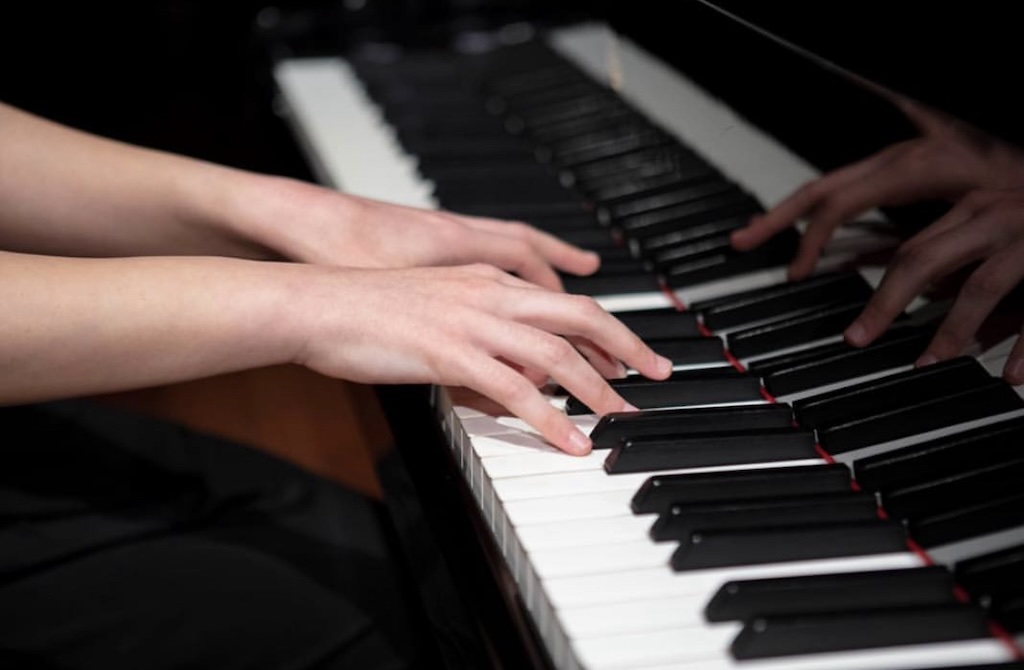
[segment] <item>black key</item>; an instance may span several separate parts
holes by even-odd
[[[611,204],[599,206],[597,210],[599,220],[609,224],[624,218],[691,203],[710,197],[735,193],[737,188],[734,184],[711,175],[707,179],[688,182],[671,189],[649,195],[642,195],[632,198],[624,198]]]
[[[665,380],[652,380],[639,376],[635,376],[609,381],[610,385],[628,402],[639,409],[666,408],[733,402],[750,402],[763,400],[760,383],[757,378],[737,371],[731,368],[712,368],[714,369],[677,371]],[[594,413],[574,396],[569,396],[566,405],[566,412],[571,415]]]
[[[653,339],[645,341],[651,349],[672,361],[674,365],[698,365],[702,364],[729,365],[723,341],[717,337],[700,336],[696,337],[664,339]]]
[[[666,233],[634,240],[632,245],[636,255],[643,257],[655,257],[660,250],[690,243],[698,240],[730,233],[749,224],[751,214],[746,213],[739,215],[726,215],[706,222],[688,226]]]
[[[816,451],[813,431],[789,427],[776,429],[761,429],[750,431],[727,430],[683,436],[648,436],[627,438],[609,454],[604,464],[605,471],[611,474],[742,464],[767,463],[820,458]]]
[[[1005,600],[997,600],[993,601],[990,607],[991,614],[1001,625],[1008,632],[1015,635],[1024,632],[1024,597],[1016,597]]]
[[[912,402],[906,402],[892,410],[859,415],[831,425],[821,425],[817,427],[819,443],[830,454],[835,455],[873,445],[1019,409],[1024,408],[1024,400],[1002,379],[992,378],[980,386],[943,396],[936,397],[930,392]]]
[[[1019,594],[1024,592],[1024,544],[1011,547],[963,560],[954,565],[954,575],[957,582],[976,600],[988,598],[994,594],[1003,593]]]
[[[792,410],[786,404],[765,404],[746,406],[670,409],[654,411],[614,413],[603,416],[589,435],[595,449],[616,447],[624,438],[635,438],[651,435],[684,435],[719,430],[727,426],[736,430],[770,429],[793,426]]]
[[[886,570],[733,581],[725,583],[715,594],[705,607],[705,618],[711,622],[734,621],[745,621],[755,617],[764,617],[850,610],[953,604],[957,603],[953,576],[945,567],[928,566],[919,568]]]
[[[957,605],[908,608],[872,609],[849,612],[816,613],[812,615],[761,617],[748,621],[730,647],[732,655],[741,660],[820,653],[988,638],[990,633],[984,611],[974,606],[958,604]]]
[[[614,183],[625,174],[637,174],[642,177],[645,173],[658,174],[675,170],[678,163],[687,163],[691,161],[693,154],[676,145],[668,144],[653,148],[644,149],[584,165],[571,170],[564,170],[560,173],[563,183],[580,186],[585,190],[588,185]]]
[[[646,255],[650,266],[656,270],[661,271],[682,264],[692,262],[711,255],[733,252],[728,232],[716,235],[702,238],[670,247],[660,249]]]
[[[653,129],[649,131],[637,132],[592,144],[574,151],[562,153],[558,155],[549,155],[542,152],[537,155],[543,163],[549,160],[560,168],[572,168],[593,161],[617,156],[646,148],[654,148],[670,142],[663,133]]]
[[[745,358],[761,355],[841,334],[863,310],[866,300],[817,308],[809,308],[799,315],[766,324],[751,327],[731,332],[726,336],[728,349],[738,357]]]
[[[904,485],[954,475],[975,466],[980,462],[987,462],[1007,460],[1021,453],[1021,446],[1024,442],[1024,416],[974,429],[856,460],[853,464],[855,478],[862,487],[868,490],[885,492]]]
[[[655,475],[644,482],[631,501],[631,509],[635,514],[664,513],[674,504],[685,504],[707,502],[732,502],[744,500],[849,491],[851,487],[850,471],[840,463],[810,466],[802,466],[719,472]]]
[[[658,277],[646,271],[642,270],[629,274],[596,274],[588,276],[574,276],[562,275],[564,290],[568,293],[592,296],[602,296],[654,292],[662,291]]]
[[[662,173],[654,176],[617,180],[611,183],[593,188],[581,188],[589,200],[599,206],[608,207],[627,200],[667,193],[704,181],[720,178],[717,172],[707,163],[694,161],[688,165],[677,167],[674,171]]]
[[[694,337],[702,335],[696,314],[688,311],[684,312],[671,308],[662,308],[618,313],[614,315],[633,332],[643,340],[664,339],[682,337]]]
[[[1024,454],[1012,460],[976,466],[967,471],[932,481],[928,481],[889,491],[880,496],[881,504],[890,515],[898,518],[909,519],[950,511],[984,502],[988,499],[1017,493],[1020,489],[1020,483],[1024,481]]]
[[[690,306],[692,310],[699,312],[706,326],[716,331],[767,320],[780,320],[788,314],[803,313],[809,308],[840,303],[862,303],[872,296],[873,289],[859,273],[855,272],[821,274],[805,280],[780,284],[741,293]]]
[[[776,397],[801,392],[855,378],[913,364],[924,350],[933,335],[931,330],[916,328],[897,328],[889,331],[867,347],[854,347],[842,342],[832,343],[809,349],[751,362],[747,367],[751,372],[760,376],[767,390]]]
[[[977,387],[993,378],[975,358],[959,357],[922,368],[915,369],[794,401],[794,410],[801,425],[814,428],[820,425],[834,425],[848,417],[871,414],[901,405],[909,398],[925,397],[948,394],[963,389]]]
[[[713,220],[761,211],[761,205],[747,193],[736,189],[687,203],[621,218],[608,222],[611,226],[622,230],[624,235],[631,239],[639,239],[673,232],[686,227]]]
[[[923,547],[928,548],[951,543],[986,534],[1024,526],[1024,493],[1013,493],[1001,495],[996,494],[970,506],[959,508],[948,512],[907,520],[905,524],[910,535]]]
[[[877,504],[871,496],[860,492],[843,491],[835,493],[757,500],[746,500],[737,502],[672,505],[668,512],[659,516],[650,529],[650,537],[656,541],[689,541],[690,536],[706,528],[765,528],[777,526],[813,525],[830,524],[858,520],[870,520],[879,518]]]
[[[737,529],[704,528],[693,534],[676,549],[671,558],[671,567],[677,571],[683,571],[722,567],[881,554],[906,551],[906,535],[901,525],[894,521],[878,518],[869,520],[807,525],[760,527]]]
[[[583,229],[567,231],[563,231],[558,234],[559,238],[566,242],[585,249],[598,251],[602,249],[614,248],[619,246],[618,242],[607,229],[596,227],[592,229]]]
[[[754,250],[743,252],[729,250],[711,254],[683,263],[674,264],[661,271],[665,282],[671,288],[683,288],[725,278],[733,277],[763,269],[784,266],[792,260],[798,245],[798,233],[791,229],[777,235],[767,242]]]

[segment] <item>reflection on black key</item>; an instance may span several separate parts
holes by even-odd
[[[1024,401],[1009,384],[1000,379],[993,378],[979,387],[935,398],[929,393],[919,400],[904,403],[896,409],[869,414],[863,414],[832,425],[819,425],[817,430],[820,444],[827,452],[833,455],[982,418],[1024,408]]]
[[[761,376],[766,389],[776,397],[809,390],[855,378],[913,364],[924,350],[932,335],[931,331],[917,328],[894,328],[867,347],[854,347],[842,342],[833,343],[785,355],[757,360],[747,366],[750,371]]]
[[[889,514],[902,518],[912,518],[939,513],[980,503],[990,498],[1019,492],[1024,478],[1024,454],[1011,461],[979,464],[968,470],[936,480],[917,483],[901,488],[897,488],[881,494],[880,501]]]
[[[745,621],[751,618],[849,610],[952,604],[957,603],[952,574],[944,566],[927,567],[733,581],[724,583],[705,607],[705,618],[710,621]]]
[[[997,492],[981,501],[943,513],[931,514],[919,518],[909,519],[905,523],[909,533],[922,547],[929,548],[951,543],[986,534],[1024,526],[1024,493],[1005,493],[1001,494]]]
[[[688,203],[631,216],[610,222],[611,227],[620,228],[628,239],[639,239],[669,233],[686,227],[724,218],[747,214],[752,214],[762,210],[760,204],[747,193],[740,191],[733,191]]]
[[[691,535],[705,528],[765,528],[776,526],[816,525],[858,520],[869,520],[878,518],[878,509],[873,497],[853,490],[834,493],[718,503],[706,503],[682,505],[672,505],[668,512],[659,516],[648,532],[654,541],[688,541]]]
[[[707,282],[741,275],[772,267],[781,267],[789,263],[797,249],[798,237],[795,231],[789,230],[781,233],[754,250],[742,252],[732,250],[714,253],[687,262],[674,264],[662,270],[662,274],[667,285],[674,288],[683,288]]]
[[[840,335],[863,310],[865,301],[814,308],[805,308],[803,313],[781,320],[731,332],[727,336],[728,348],[738,357],[747,358],[785,349],[828,337]]]
[[[671,339],[653,339],[645,341],[651,349],[660,355],[672,361],[673,365],[729,365],[725,352],[724,344],[720,338],[711,336],[702,336],[698,337],[679,337]]]
[[[567,293],[597,296],[655,292],[661,291],[660,283],[656,276],[645,271],[639,271],[629,274],[597,274],[589,276],[562,276],[563,287]]]
[[[954,573],[957,583],[961,586],[976,600],[985,599],[999,593],[1024,594],[1024,545],[1019,545],[963,560],[955,564]]]
[[[906,536],[902,527],[893,520],[877,519],[808,525],[761,527],[738,529],[704,528],[693,534],[677,548],[670,559],[673,570],[682,571],[721,567],[892,553],[906,551]]]
[[[652,380],[639,376],[635,376],[609,381],[610,385],[628,402],[640,409],[680,407],[732,402],[756,402],[762,400],[760,381],[755,377],[729,368],[721,367],[704,370],[677,371],[666,380]],[[594,413],[575,396],[570,396],[566,403],[566,412],[571,415]]]
[[[682,435],[720,430],[727,426],[736,430],[771,429],[792,426],[793,422],[791,407],[782,403],[745,406],[667,409],[654,411],[614,413],[603,416],[589,435],[595,449],[616,447],[624,438],[651,435]]]
[[[780,462],[820,458],[816,451],[813,431],[788,427],[777,429],[761,429],[750,431],[721,431],[682,436],[651,436],[627,438],[608,455],[603,468],[610,474],[730,465]]]
[[[913,608],[873,609],[850,612],[817,613],[812,615],[761,617],[749,621],[731,645],[731,655],[740,660],[819,653],[987,638],[990,634],[984,611],[971,605],[947,605]]]
[[[693,183],[688,183],[669,190],[651,195],[644,195],[601,206],[597,209],[599,218],[603,223],[612,223],[627,217],[690,203],[714,196],[735,193],[736,186],[728,181],[713,178]]]
[[[683,337],[695,337],[702,334],[698,323],[697,314],[688,311],[684,312],[671,308],[664,308],[616,313],[615,316],[628,328],[643,340],[664,339]]]
[[[850,471],[843,464],[830,464],[705,473],[654,475],[644,482],[631,501],[631,509],[635,514],[664,513],[673,505],[706,502],[723,502],[847,491],[851,488]]]
[[[750,218],[749,213],[737,216],[727,215],[702,223],[681,228],[675,231],[634,240],[635,251],[639,256],[652,257],[662,250],[706,238],[725,234],[748,225]]]
[[[963,472],[982,462],[1005,461],[1021,454],[1021,446],[1024,442],[1024,417],[1019,417],[974,429],[856,460],[853,465],[856,480],[865,489],[885,492],[897,487],[923,481],[933,480]]]
[[[765,320],[779,320],[787,314],[803,312],[810,307],[841,303],[861,303],[870,298],[873,290],[860,273],[854,272],[821,274],[802,281],[788,282],[691,305],[691,309],[700,313],[705,324],[716,331]]]
[[[804,426],[814,427],[839,423],[847,417],[869,414],[899,406],[909,399],[939,395],[947,395],[958,390],[975,387],[993,378],[978,361],[970,357],[959,357],[922,368],[915,369],[794,401],[793,406],[799,423]]]

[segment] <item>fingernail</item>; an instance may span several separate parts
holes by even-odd
[[[592,445],[590,438],[579,431],[574,431],[569,438],[570,447],[572,452],[580,455],[584,455],[590,452]]]
[[[928,353],[921,356],[915,363],[915,367],[925,367],[933,364],[938,362],[938,358],[934,354]]]

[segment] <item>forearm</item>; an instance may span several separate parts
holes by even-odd
[[[181,255],[219,255],[266,258],[277,255],[245,230],[246,202],[259,194],[266,196],[265,184],[280,180],[172,154],[121,143],[67,128],[0,103],[0,221],[0,248],[31,253],[79,256]]]
[[[218,258],[71,259],[0,252],[0,303],[5,311],[0,327],[0,403],[9,404],[144,387],[291,361],[294,357],[294,340],[285,311],[305,266]]]

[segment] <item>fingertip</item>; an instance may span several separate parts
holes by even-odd
[[[845,340],[851,345],[859,347],[866,345],[868,341],[868,335],[866,327],[860,321],[856,321],[848,327],[844,333]]]
[[[666,379],[672,372],[673,364],[671,360],[659,355],[656,358],[655,366],[658,379]]]
[[[915,367],[926,367],[934,364],[939,361],[938,357],[934,354],[930,352],[925,352],[915,363]]]
[[[1004,369],[1003,378],[1009,383],[1014,386],[1024,384],[1024,359],[1018,358],[1011,358],[1007,363]]]
[[[569,435],[567,452],[571,454],[582,456],[588,454],[592,449],[592,442],[589,437],[577,429],[574,429]]]

